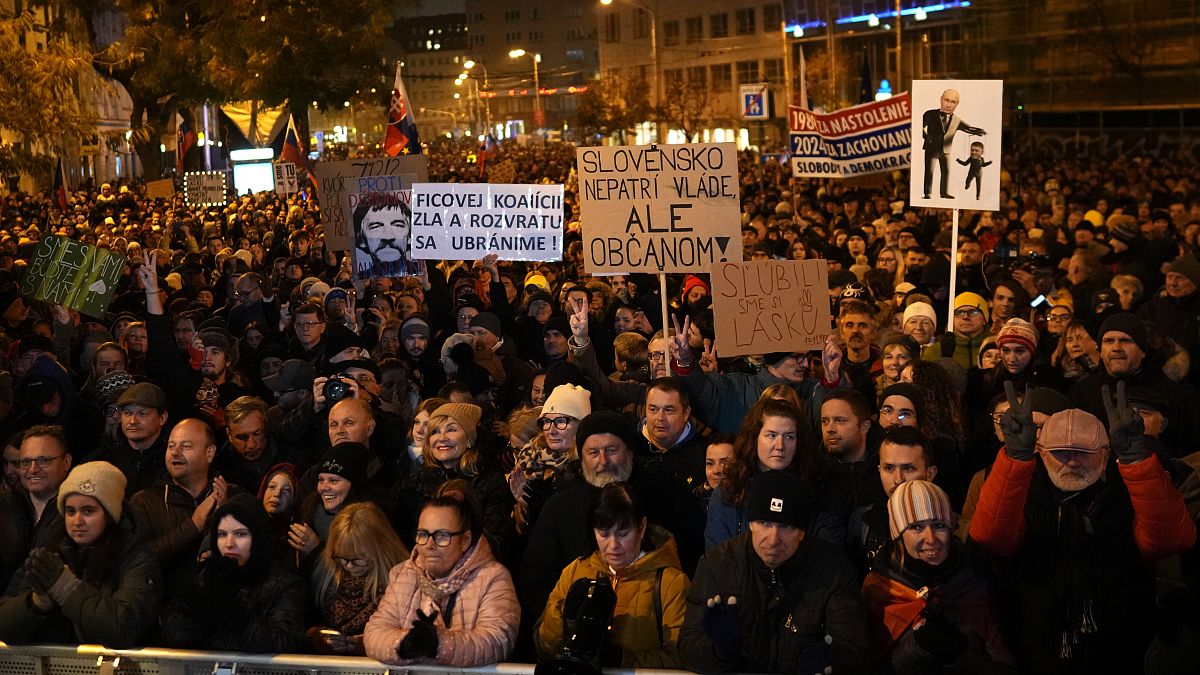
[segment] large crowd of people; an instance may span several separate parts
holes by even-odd
[[[1195,162],[1171,158],[1005,158],[1000,211],[962,213],[954,261],[950,212],[909,207],[906,174],[884,175],[873,188],[792,176],[773,159],[740,154],[741,232],[746,259],[826,260],[833,325],[823,348],[737,357],[720,353],[707,273],[670,276],[665,318],[656,275],[590,276],[585,266],[572,145],[506,146],[482,167],[467,160],[474,148],[440,139],[427,148],[432,182],[482,181],[498,165],[520,182],[565,183],[563,258],[555,262],[429,261],[416,276],[355,280],[347,254],[325,245],[319,193],[234,195],[224,207],[189,207],[181,197],[148,200],[137,183],[55,195],[10,193],[0,203],[0,431],[4,457],[0,511],[0,639],[8,644],[104,644],[247,652],[364,655],[387,664],[471,667],[511,660],[542,663],[560,673],[611,667],[778,673],[1190,673],[1200,661],[1199,455],[1200,421],[1200,194]],[[40,238],[58,234],[126,256],[128,263],[106,314],[93,317],[19,293]]]

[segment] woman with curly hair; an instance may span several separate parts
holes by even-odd
[[[932,361],[916,360],[907,365],[902,372],[901,379],[914,385],[922,395],[924,411],[919,427],[930,439],[935,451],[935,458],[941,474],[939,483],[945,486],[956,504],[961,504],[965,493],[965,481],[969,481],[970,474],[963,476],[961,467],[963,463],[961,455],[966,436],[963,406],[963,394],[943,367]]]
[[[371,502],[360,502],[348,506],[334,518],[325,547],[314,571],[311,589],[321,623],[308,629],[305,640],[308,646],[318,652],[351,655],[363,655],[363,631],[367,622],[378,606],[379,600],[386,590],[391,569],[409,557],[409,551],[399,539],[381,510]]]
[[[719,486],[711,496],[705,534],[706,550],[747,530],[745,499],[751,483],[760,472],[770,470],[787,470],[802,476],[813,486],[817,485],[822,460],[816,449],[820,446],[800,409],[789,402],[770,398],[761,398],[747,414],[734,443],[733,457]],[[842,534],[829,510],[818,506],[812,534],[823,539],[840,541]],[[817,501],[814,487],[813,500]]]

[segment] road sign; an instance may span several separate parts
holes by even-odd
[[[741,85],[740,90],[740,106],[742,119],[764,120],[769,118],[769,108],[768,101],[769,91],[766,84],[754,84],[752,85]]]

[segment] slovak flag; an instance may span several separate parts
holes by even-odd
[[[177,174],[182,175],[184,166],[184,159],[187,153],[196,143],[198,139],[196,133],[182,116],[177,114],[179,121],[177,128]]]
[[[61,156],[57,161],[57,166],[54,173],[53,184],[53,193],[55,201],[59,207],[60,211],[65,213],[68,207],[65,169]]]
[[[285,134],[283,145],[280,152],[279,161],[286,162],[291,162],[307,169],[309,165],[300,145],[298,134],[293,116],[289,116],[289,119]]]
[[[400,65],[398,62],[392,94],[387,127],[384,142],[384,151],[389,156],[395,156],[399,154],[421,154],[422,150],[418,137],[418,133],[412,111],[411,101],[407,94],[401,78]]]
[[[480,168],[480,176],[484,175],[487,160],[495,158],[499,152],[499,144],[493,135],[489,132],[485,137],[484,143],[481,151],[479,164]]]

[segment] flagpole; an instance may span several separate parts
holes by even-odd
[[[959,228],[959,209],[955,208],[952,212],[952,242],[950,263],[949,306],[947,333],[953,332],[953,323],[957,276],[957,263]]]

